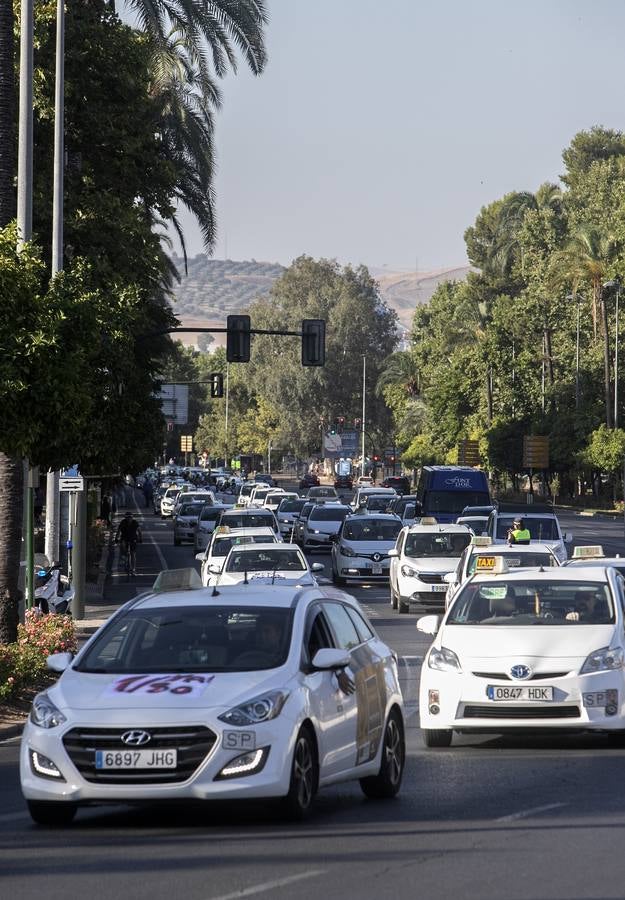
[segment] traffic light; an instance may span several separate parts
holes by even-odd
[[[361,426],[362,422],[363,421],[359,418],[355,418],[357,419],[354,419],[354,426],[355,428],[359,428]]]
[[[222,373],[212,373],[210,377],[211,381],[210,386],[210,392],[211,398],[221,398],[224,396],[223,375]]]
[[[249,362],[250,358],[250,345],[251,339],[250,330],[251,328],[249,315],[229,315],[227,318],[227,340],[226,357],[228,362]]]
[[[320,319],[306,319],[302,321],[302,366],[323,366],[325,362],[325,321]]]

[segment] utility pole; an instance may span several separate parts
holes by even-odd
[[[366,355],[363,355],[363,371],[362,394],[362,420],[361,443],[361,454],[362,460],[361,473],[364,477],[365,471],[365,437],[366,427],[365,423],[366,409]]]
[[[55,100],[53,196],[52,235],[52,263],[51,270],[52,278],[63,269],[63,210],[64,172],[64,63],[65,19],[64,0],[57,0]],[[54,564],[58,562],[60,557],[60,510],[59,471],[50,471],[47,476],[46,497],[45,553],[49,561]]]
[[[615,325],[615,345],[614,368],[614,428],[618,429],[618,388],[619,366],[619,284],[617,281],[616,288]]]
[[[34,30],[34,0],[21,0],[20,33],[19,98],[17,198],[17,249],[19,253],[32,238],[33,159],[33,52]],[[28,606],[32,606],[34,599],[34,543],[32,510],[33,506],[33,490],[29,462],[24,458],[23,530],[26,566],[26,601]]]

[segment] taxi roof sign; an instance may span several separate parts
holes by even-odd
[[[437,518],[430,516],[425,517],[421,517],[419,524],[426,526],[434,526],[438,524]]]
[[[506,574],[510,571],[507,561],[503,555],[485,555],[477,557],[476,564],[476,574],[493,574],[491,575]]]
[[[188,567],[177,569],[163,570],[157,577],[152,588],[154,592],[161,592],[183,590],[194,590],[202,588],[203,586],[200,576],[195,568]]]
[[[474,535],[471,539],[471,545],[477,547],[486,547],[492,545],[492,539],[490,536],[482,535]]]
[[[572,559],[589,559],[602,558],[605,556],[602,545],[587,545],[583,546],[578,546],[574,548]]]

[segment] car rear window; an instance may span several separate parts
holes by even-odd
[[[522,517],[524,525],[530,532],[532,540],[542,541],[559,540],[557,523],[555,517]],[[496,537],[503,540],[507,539],[508,531],[513,527],[514,516],[508,517],[497,517],[497,526]]]
[[[275,527],[275,518],[271,512],[259,512],[250,513],[235,513],[223,515],[220,521],[220,525],[226,525],[231,528],[236,528]]]
[[[278,508],[278,513],[289,513],[300,512],[304,505],[305,501],[300,499],[286,499],[282,500]]]

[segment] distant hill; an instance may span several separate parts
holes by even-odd
[[[216,327],[224,324],[227,315],[245,310],[255,299],[269,292],[274,282],[286,270],[278,263],[208,259],[204,254],[189,259],[186,276],[182,259],[173,257],[181,275],[181,280],[174,290],[176,301],[173,305],[174,312],[186,327]],[[437,286],[445,280],[463,280],[470,267],[458,267],[427,272],[390,272],[384,269],[371,271],[379,282],[381,295],[396,312],[404,329],[409,330],[415,307],[428,302]],[[198,333],[179,335],[184,344],[197,345]],[[225,335],[214,335],[214,345],[225,344]]]

